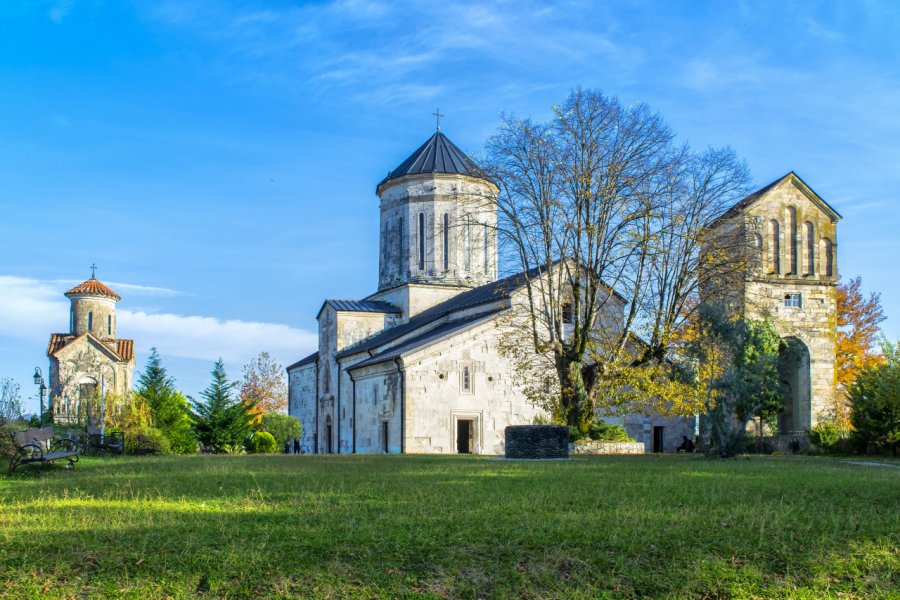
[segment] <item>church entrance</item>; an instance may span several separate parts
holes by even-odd
[[[457,448],[457,452],[461,454],[470,454],[473,452],[474,440],[474,420],[468,419],[457,419],[457,438],[456,442]]]
[[[778,417],[778,434],[785,435],[809,430],[811,424],[810,415],[811,404],[810,355],[807,346],[797,338],[786,338],[787,348],[781,352],[778,369],[783,392],[783,411]]]

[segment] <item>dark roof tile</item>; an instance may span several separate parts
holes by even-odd
[[[408,175],[437,173],[465,175],[491,181],[480,168],[443,134],[438,131],[379,183],[379,187],[390,180],[397,179]]]

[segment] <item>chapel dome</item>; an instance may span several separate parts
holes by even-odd
[[[65,293],[66,298],[75,295],[89,295],[109,297],[117,301],[122,298],[110,288],[98,280],[94,276],[91,279],[87,280],[71,289]]]
[[[412,175],[425,174],[444,174],[463,175],[493,182],[471,159],[441,132],[438,131],[432,136],[397,167],[393,170],[378,184],[379,188],[389,181]]]

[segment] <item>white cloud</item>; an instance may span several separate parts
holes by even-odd
[[[227,362],[243,364],[263,350],[267,351],[285,364],[313,350],[317,344],[317,333],[278,323],[220,319],[208,316],[117,310],[118,328],[123,337],[134,338],[138,351],[145,352],[155,346],[163,356],[211,360],[221,357]],[[46,281],[10,276],[0,276],[0,313],[4,317],[3,321],[12,325],[3,328],[3,336],[32,342],[37,339],[45,340],[51,332],[66,331],[68,320],[68,302],[63,297],[64,287],[60,281]],[[131,285],[137,288],[148,288],[131,284],[116,284],[120,288]]]

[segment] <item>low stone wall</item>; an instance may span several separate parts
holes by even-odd
[[[591,441],[580,441],[570,445],[569,453],[576,454],[603,455],[626,454],[641,454],[645,453],[645,447],[643,443],[639,442],[613,442]]]
[[[505,458],[528,459],[567,458],[569,453],[568,434],[568,428],[563,426],[545,425],[522,425],[505,427]]]

